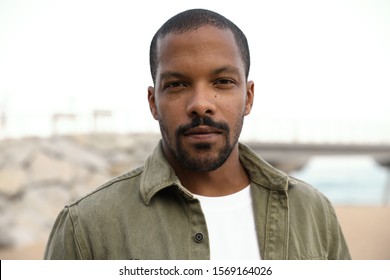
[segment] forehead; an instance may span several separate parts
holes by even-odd
[[[215,26],[208,24],[193,28],[189,28],[188,30],[178,30],[176,31],[174,30],[165,34],[166,35],[159,36],[158,40],[159,42],[164,41],[173,37],[174,38],[183,37],[181,36],[188,38],[193,37],[197,35],[211,35],[219,37],[223,36],[227,36],[234,40],[234,36],[232,32],[229,28],[219,28]]]
[[[209,64],[225,61],[225,63],[232,64],[239,68],[244,67],[236,41],[234,36],[230,29],[222,29],[212,26],[207,25],[196,29],[183,32],[172,32],[159,39],[157,43],[157,62],[158,60],[157,72],[163,68],[168,67],[171,65],[186,65],[186,63],[194,62],[194,60],[201,61],[204,63]]]

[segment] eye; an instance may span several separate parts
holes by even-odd
[[[176,81],[172,82],[169,82],[164,85],[163,89],[166,90],[176,90],[186,87],[186,84],[184,82],[180,81]]]
[[[220,79],[215,83],[220,84],[229,84],[234,82],[228,79]]]
[[[236,81],[232,79],[226,78],[219,78],[221,79],[217,79],[214,84],[219,87],[221,88],[228,89],[233,87],[236,83]]]

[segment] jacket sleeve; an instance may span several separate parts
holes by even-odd
[[[328,229],[328,234],[329,240],[328,247],[329,245],[328,252],[329,252],[328,256],[328,260],[350,260],[351,258],[350,253],[339,223],[334,209],[330,202],[328,201],[330,215]]]
[[[44,255],[44,259],[62,260],[71,259],[83,259],[83,258],[75,232],[74,221],[70,214],[69,207],[65,207],[59,214],[55,222],[48,240],[45,251]]]

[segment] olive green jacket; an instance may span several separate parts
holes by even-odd
[[[45,252],[45,259],[210,259],[209,241],[206,222],[199,201],[183,186],[166,160],[160,144],[146,161],[144,166],[110,181],[91,193],[64,208],[59,215],[51,232]],[[240,143],[240,160],[250,176],[255,218],[260,249],[262,259],[349,259],[350,255],[331,203],[319,192],[303,182],[293,179],[266,163],[247,147]]]

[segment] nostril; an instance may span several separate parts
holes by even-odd
[[[196,110],[198,111],[192,111],[191,114],[192,117],[202,117],[208,115],[213,115],[213,110],[209,109],[207,110],[202,111]]]
[[[188,95],[187,112],[188,115],[192,117],[197,116],[213,115],[215,111],[215,99],[214,97],[215,93],[206,89],[197,89],[199,90],[195,90]]]

